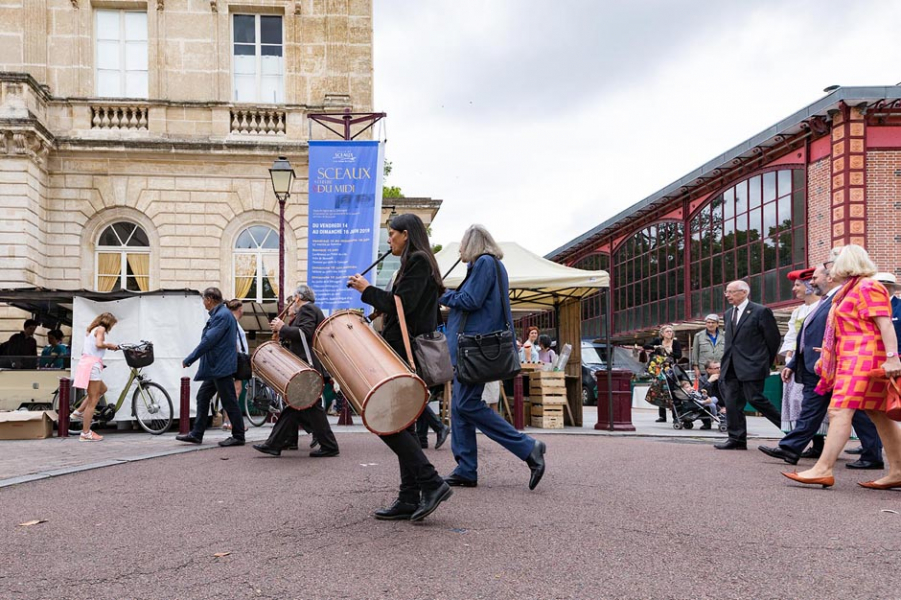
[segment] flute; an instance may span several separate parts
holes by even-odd
[[[360,275],[362,276],[369,272],[373,268],[384,260],[391,252],[390,248],[389,250],[384,253],[380,256],[379,256],[377,260],[364,270]],[[347,289],[351,287],[351,283],[347,283],[346,285]]]

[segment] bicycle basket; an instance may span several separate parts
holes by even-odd
[[[127,365],[133,368],[140,368],[148,366],[154,362],[153,343],[146,342],[123,350],[123,352]]]

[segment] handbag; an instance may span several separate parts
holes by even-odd
[[[395,301],[398,313],[398,318],[408,355],[411,361],[415,358],[415,363],[411,362],[412,367],[429,388],[452,381],[454,373],[445,335],[438,331],[419,335],[410,340],[407,328],[402,302],[399,296],[395,295]]]
[[[456,376],[459,381],[466,384],[477,384],[512,378],[520,372],[521,366],[516,348],[511,324],[507,321],[504,303],[509,293],[507,289],[502,289],[500,264],[496,257],[492,257],[495,261],[498,285],[501,295],[501,308],[505,322],[505,328],[496,332],[464,334],[468,313],[464,315],[457,337],[457,349]]]
[[[884,411],[887,417],[894,421],[901,421],[901,382],[896,378],[887,378],[884,370],[880,368],[874,370],[869,373],[869,377],[887,379],[886,402]]]
[[[239,339],[241,350],[237,354],[237,369],[233,377],[235,380],[244,381],[252,379],[252,370],[251,359],[244,344],[243,337],[242,335]]]

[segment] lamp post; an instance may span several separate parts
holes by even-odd
[[[278,313],[282,313],[285,286],[284,271],[284,223],[285,205],[290,195],[291,186],[295,177],[295,173],[286,157],[280,156],[269,170],[273,189],[279,203],[279,272]]]

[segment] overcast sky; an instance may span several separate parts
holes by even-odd
[[[500,241],[515,240],[542,256],[820,97],[827,85],[893,85],[901,81],[901,1],[713,1],[633,0],[374,0],[375,110],[388,112],[386,157],[395,167],[387,183],[401,187],[405,196],[427,196],[445,201],[432,227],[435,244],[459,240],[468,224],[482,222]]]

